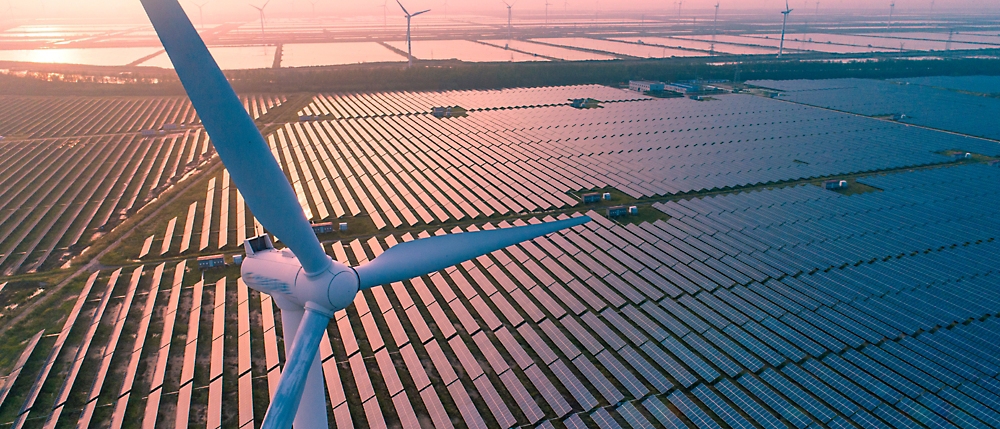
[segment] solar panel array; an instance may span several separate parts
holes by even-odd
[[[895,79],[891,81],[918,85],[962,91],[983,94],[996,94],[1000,93],[1000,78],[993,76],[939,76],[935,77],[923,77],[900,79]]]
[[[159,130],[164,124],[191,125],[198,123],[196,114],[186,97],[60,97],[1,96],[0,101],[0,117],[5,118],[0,124],[0,135],[9,138],[42,138],[127,133],[145,130]],[[283,97],[243,97],[244,104],[254,117],[260,117],[270,109],[283,103]]]
[[[331,419],[339,427],[859,427],[1000,427],[1000,294],[995,277],[999,265],[1000,167],[957,162],[934,152],[955,148],[995,154],[996,143],[758,97],[726,95],[710,101],[640,99],[580,110],[549,101],[575,92],[568,89],[518,99],[464,94],[478,110],[463,118],[438,119],[426,114],[427,100],[362,114],[360,106],[390,105],[400,94],[318,96],[315,102],[344,107],[342,119],[313,120],[280,126],[267,139],[312,217],[339,216],[334,200],[347,217],[368,210],[388,220],[393,212],[407,228],[323,244],[334,259],[360,265],[400,242],[451,232],[496,229],[588,213],[594,222],[510,247],[427,276],[364,291],[350,308],[337,314],[320,346]],[[260,423],[282,372],[280,314],[270,297],[247,289],[240,279],[190,270],[193,260],[94,272],[86,281],[54,345],[33,352],[44,364],[39,374],[21,374],[0,410],[19,429],[27,422],[107,427],[252,427]],[[164,224],[168,243],[150,242],[149,255],[232,246],[259,229],[225,171],[219,171],[183,216]],[[640,209],[664,214],[656,222],[618,223],[580,207],[565,191],[611,186],[638,197],[669,196]],[[867,192],[849,195],[806,184],[739,190],[742,185],[859,173]],[[440,230],[438,215],[477,220]],[[521,214],[515,220],[488,219],[487,209]],[[468,182],[440,175],[456,171],[479,174]],[[510,104],[541,107],[493,110]],[[678,194],[717,189],[713,195]],[[560,207],[560,213],[533,212]]]
[[[848,196],[809,185],[675,201],[655,206],[671,216],[670,220],[622,226],[591,212],[595,222],[484,256],[430,276],[368,290],[332,324],[321,351],[332,416],[339,427],[417,427],[421,418],[436,426],[502,427],[562,424],[568,427],[688,427],[874,427],[984,427],[1000,425],[1000,364],[997,333],[1000,296],[994,277],[999,258],[997,217],[1000,206],[975,203],[1000,197],[1000,169],[977,164],[861,178],[882,191]],[[143,425],[155,418],[162,425],[259,422],[266,402],[245,402],[257,389],[273,392],[281,364],[273,331],[281,325],[270,300],[231,280],[184,282],[184,264],[171,271],[171,266],[103,274],[91,293],[108,312],[93,319],[115,329],[82,337],[91,349],[120,350],[124,356],[90,355],[86,359],[142,360],[153,369],[153,379],[127,377],[102,392],[132,391],[115,409],[98,407],[89,418],[96,425],[133,406],[146,409]],[[331,244],[331,256],[348,263],[364,263],[396,243],[416,238],[409,233]],[[114,331],[147,328],[151,316],[154,331],[170,337],[167,326],[187,327],[187,346],[144,344],[115,337]],[[114,304],[155,287],[168,292],[142,301],[141,308],[165,307],[163,315],[124,317]],[[53,384],[93,390],[101,371],[48,380]],[[190,378],[196,355],[233,390],[213,386],[217,377]],[[218,340],[221,334],[239,331],[236,348]],[[219,397],[239,406],[217,415]],[[267,359],[249,361],[251,347],[267,351]],[[79,397],[65,404],[67,411],[87,406]],[[114,401],[118,394],[104,393],[88,401]],[[473,230],[508,226],[503,222],[468,227]],[[80,416],[63,412],[62,419],[75,422]],[[188,392],[207,388],[208,394],[189,396]]]
[[[62,265],[68,251],[78,251],[98,233],[103,232],[140,208],[176,182],[182,176],[208,157],[212,148],[202,128],[179,128],[168,133],[146,136],[138,131],[160,129],[166,124],[182,125],[196,123],[197,119],[189,103],[178,98],[88,98],[8,97],[9,103],[0,103],[0,115],[7,115],[0,128],[10,132],[11,138],[0,141],[0,206],[0,273],[8,275]],[[257,118],[281,101],[277,98],[251,97],[243,100]]]
[[[987,119],[1000,115],[1000,100],[990,97],[984,97],[918,85],[902,85],[885,81],[861,79],[836,79],[829,81],[805,81],[801,80],[773,81],[764,80],[746,82],[752,85],[781,90],[780,98],[789,101],[871,116],[904,114],[903,122],[966,134],[994,139],[1000,138],[1000,124]],[[993,83],[984,85],[986,89],[995,84],[1000,77],[983,78]]]
[[[707,103],[685,99],[651,100],[611,88],[579,87],[541,90],[523,97],[528,90],[428,95],[392,105],[406,94],[319,96],[304,113],[336,112],[345,119],[288,123],[267,138],[274,154],[287,174],[308,217],[315,221],[366,216],[379,230],[572,207],[581,201],[569,193],[612,187],[636,199],[831,176],[954,162],[937,152],[956,149],[980,153],[996,152],[996,144],[982,141],[749,96],[721,96]],[[193,235],[165,225],[157,232],[179,250],[234,247],[260,229],[228,178],[219,173],[215,187],[206,188],[207,199],[198,203]],[[480,109],[465,117],[442,120],[423,113],[436,103],[462,103]],[[588,93],[620,102],[605,103],[601,109],[578,109],[558,104],[559,100]],[[519,104],[534,108],[497,110],[492,107]],[[185,246],[200,238],[201,246]]]
[[[316,96],[311,104],[298,113],[301,115],[329,116],[336,119],[374,117],[431,113],[434,107],[452,107],[457,106],[469,111],[491,110],[507,108],[520,108],[570,104],[571,99],[582,98],[591,98],[605,102],[642,100],[651,98],[634,92],[597,85],[581,85],[575,86],[503,89],[499,90],[474,90],[431,92],[400,92],[357,94],[324,94]]]

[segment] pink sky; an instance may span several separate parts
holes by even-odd
[[[83,23],[97,23],[111,21],[142,23],[144,17],[138,0],[9,0],[17,17],[65,20],[78,19]],[[592,15],[596,9],[668,14],[676,14],[676,0],[631,0],[627,1],[563,0],[549,0],[552,13],[562,12],[566,6]],[[499,0],[408,0],[403,4],[412,9],[432,9],[437,13],[444,13],[446,2],[448,14],[469,13],[503,14],[504,7]],[[204,9],[206,21],[253,20],[257,13],[247,5],[252,2],[260,5],[265,0],[210,0]],[[317,14],[331,16],[381,15],[382,0],[317,0],[316,5]],[[891,0],[820,0],[821,11],[849,10],[873,16],[887,15]],[[1000,0],[933,0],[935,11],[964,11],[1000,15]],[[767,10],[781,10],[785,0],[720,0],[720,16],[728,11]],[[311,16],[312,6],[308,0],[272,0],[268,8],[273,17]],[[899,14],[926,12],[930,10],[932,0],[896,0],[896,10]],[[707,13],[717,0],[684,0],[681,12],[690,14]],[[514,11],[541,12],[546,0],[518,0]],[[792,9],[799,9],[808,14],[815,14],[816,0],[790,0]],[[182,4],[191,12],[197,11],[194,1],[182,0]],[[390,14],[400,14],[393,0],[389,0]],[[7,9],[1,2],[0,9]]]

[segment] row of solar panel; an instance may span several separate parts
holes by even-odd
[[[431,113],[432,108],[459,106],[468,110],[477,110],[562,104],[567,104],[569,99],[584,98],[592,98],[604,101],[636,100],[649,98],[640,94],[598,85],[571,86],[531,88],[522,88],[487,91],[403,92],[365,94],[319,95],[298,114],[329,116],[340,118],[372,117],[411,114]]]
[[[362,214],[362,207],[379,228],[436,222],[528,210],[557,208],[576,203],[565,191],[613,186],[635,197],[705,190],[851,172],[944,162],[949,159],[928,152],[960,143],[929,138],[928,132],[881,125],[882,131],[900,134],[892,139],[879,139],[883,147],[877,154],[854,152],[846,158],[841,153],[827,161],[802,152],[802,141],[792,141],[776,146],[760,146],[761,142],[746,142],[763,151],[758,156],[780,159],[776,168],[761,167],[761,159],[719,162],[721,148],[671,156],[672,151],[688,152],[698,147],[647,150],[631,153],[579,156],[579,142],[560,141],[544,143],[557,149],[557,159],[537,159],[523,162],[526,153],[539,153],[537,144],[527,142],[537,138],[521,130],[493,143],[497,150],[456,152],[454,148],[468,146],[469,140],[429,139],[439,128],[433,118],[403,117],[394,119],[322,122],[286,126],[270,139],[275,156],[285,165],[306,212],[316,218]],[[870,122],[818,110],[797,108],[788,110],[802,121],[817,121],[819,127],[868,127]],[[760,113],[780,108],[749,97],[724,97],[725,104],[714,104],[714,115],[729,115],[738,108],[754,105]],[[483,142],[482,133],[502,124],[476,116],[474,129],[463,129],[464,123],[449,125],[457,135],[477,135],[476,142]],[[615,108],[611,119],[640,112],[656,116],[658,109],[639,109],[626,103]],[[220,232],[219,244],[238,243],[249,223],[244,221],[244,228],[236,228],[235,240],[227,238],[233,231]],[[822,139],[813,141],[819,148],[845,144],[842,136],[836,140]],[[931,147],[915,151],[912,147],[914,132]],[[671,168],[664,169],[664,158],[683,157],[688,166],[670,161]],[[678,107],[670,103],[655,103],[669,113]],[[754,124],[757,113],[737,116]],[[705,163],[693,159],[716,159],[707,171]],[[228,219],[212,219],[216,225],[228,225]],[[622,119],[616,126],[626,129],[631,125]],[[607,146],[617,139],[597,139]],[[534,109],[540,118],[548,109]],[[725,166],[725,173],[711,172]],[[732,156],[747,156],[738,150]]]
[[[522,350],[523,357],[519,365],[528,365],[529,367],[537,362],[539,362],[538,365],[550,363],[552,365],[545,365],[542,367],[551,368],[558,368],[563,366],[562,360],[554,360],[555,355],[552,349],[548,349],[548,347],[544,341],[537,337],[538,333],[532,328],[527,328],[528,325],[522,324],[516,329],[520,336],[525,339],[528,343],[532,345],[531,349],[533,353],[539,356],[540,361],[533,361],[532,359],[527,357],[526,351]],[[671,338],[672,339],[667,340],[669,345],[667,350],[670,350],[671,353],[676,353],[675,356],[689,366],[701,377],[715,377],[713,380],[717,378],[717,373],[713,375],[711,367],[703,362],[699,363],[697,355],[692,354],[690,350],[685,348],[681,348],[680,343]],[[579,358],[574,351],[567,354],[565,350],[573,350],[566,347],[566,346],[561,347],[557,346],[566,342],[562,340],[551,339],[556,344],[558,349],[569,359],[571,360],[574,365],[573,366],[580,370],[582,375],[586,378],[588,378],[588,382],[592,383],[596,382],[598,386],[612,386],[615,384],[606,384],[607,382],[603,381],[599,378],[595,378],[594,380],[590,380],[590,377],[597,377],[588,375],[594,372],[591,368],[594,364],[585,359],[581,360],[571,358],[575,355]],[[615,326],[615,329],[623,332],[630,332],[631,334],[626,334],[628,341],[640,341],[632,338],[643,338],[643,334],[639,333],[634,326],[630,328],[631,324],[620,317],[616,311],[608,308],[606,311],[602,313],[602,316],[612,321],[610,326]],[[653,343],[648,343],[643,340],[643,351],[653,356],[654,362],[663,362],[667,368],[684,368],[680,365],[666,354],[662,348],[652,346]],[[727,334],[736,338],[740,338],[747,342],[755,341],[757,342],[749,344],[756,344],[756,349],[763,350],[762,344],[759,343],[760,340],[751,340],[746,333],[740,333],[742,330],[734,330],[736,327],[727,327],[725,331]],[[596,351],[597,361],[601,363],[599,364],[607,369],[609,365],[613,368],[617,367],[615,364],[606,362],[613,362],[607,358],[601,359],[600,356],[610,356],[606,354],[602,355],[600,351]],[[604,331],[597,337],[610,343],[612,338],[616,338],[619,334],[615,333],[604,328]],[[587,395],[592,395],[585,387],[582,390],[578,391],[576,395],[572,395],[575,397],[580,396],[577,400],[590,404],[595,404],[591,401],[586,401]],[[611,398],[617,398],[621,393],[615,393],[618,388],[604,388],[597,391],[602,395],[600,396],[612,395]],[[553,326],[546,323],[549,319],[544,319],[538,326],[551,338],[550,332],[557,332],[557,330],[545,327],[548,326]],[[462,347],[453,344],[459,344],[455,342],[457,337],[452,335],[448,341],[453,351],[454,350],[457,355],[466,355],[462,352],[456,350]],[[636,352],[635,349],[631,349],[631,346],[626,346],[622,345],[618,350],[625,350],[622,354],[622,356],[634,356]],[[629,315],[632,320],[641,320],[641,317],[631,317],[639,313],[628,310],[632,306],[627,306],[622,312]],[[691,373],[687,373],[690,375],[677,377],[678,380],[689,380],[686,382],[688,386],[694,385],[697,381],[691,380]],[[648,373],[648,369],[644,376],[640,370],[639,372],[643,377],[643,378],[655,380],[662,379],[663,375],[658,376]],[[390,300],[388,298],[382,299],[375,298],[377,303],[381,301],[380,308],[388,308]],[[505,345],[505,350],[516,350],[520,347],[512,345],[518,343],[512,342],[509,339]],[[669,307],[672,314],[684,314],[684,310],[674,305]],[[697,336],[693,334],[689,334],[684,337],[686,342],[693,344],[696,344],[697,340],[693,340],[690,338],[697,338]],[[693,316],[689,316],[684,319],[689,323],[693,325],[698,323],[693,321],[700,320]],[[679,301],[685,305],[694,308],[698,308],[689,300],[684,300],[683,298]],[[757,326],[752,328],[755,335],[768,335],[762,333],[761,327]],[[695,413],[699,412],[704,414],[692,401],[691,405],[694,405],[694,408],[689,409],[690,412]],[[624,357],[627,362],[643,362],[643,358],[637,359]],[[369,342],[371,341],[371,335],[369,334],[370,328],[366,327],[365,330],[365,335]],[[366,402],[367,406],[364,408],[367,410],[373,409],[372,405],[378,402],[374,403]],[[651,302],[646,302],[645,309],[655,308]],[[571,385],[579,385],[579,382],[565,381],[561,382]],[[633,389],[637,389],[640,384],[633,383],[629,383],[629,385],[633,386]],[[683,401],[685,397],[683,396],[675,396],[674,399]],[[754,350],[761,355],[767,355],[771,353]],[[573,380],[565,375],[559,380]],[[443,319],[444,323],[450,324],[445,314]],[[743,305],[735,308],[747,308],[753,306],[747,305]],[[593,318],[585,317],[580,319],[593,321]],[[359,246],[352,246],[352,248],[357,248],[364,251],[364,248]],[[642,366],[642,364],[637,364],[639,365],[632,364],[634,368],[638,368]],[[707,320],[711,320],[714,318],[702,315]],[[440,287],[442,282],[435,282],[436,286]],[[766,322],[773,326],[780,326],[773,323],[773,322]],[[568,318],[564,317],[563,320],[575,320],[570,317]],[[574,371],[567,371],[563,374],[572,374]],[[711,403],[709,402],[704,402],[708,399],[698,399],[704,403]],[[459,362],[467,361],[467,359],[462,359],[460,356]],[[524,255],[524,260],[527,261],[531,259]],[[498,338],[507,338],[506,336],[501,337],[501,334],[497,334]],[[606,397],[605,398],[610,403],[616,403],[617,401],[613,402]],[[626,387],[626,391],[633,393],[632,390]],[[669,300],[665,300],[664,303],[673,303]],[[701,347],[703,348],[707,345],[702,342]],[[661,386],[658,391],[662,391],[664,386]],[[553,374],[560,374],[555,372],[557,370],[553,369]],[[569,326],[570,322],[562,322]],[[482,285],[482,282],[477,282],[477,285]],[[701,300],[701,295],[705,295],[703,293],[698,295]],[[719,341],[718,336],[715,336],[717,342]],[[489,319],[488,317],[484,317],[483,320]],[[394,338],[398,333],[393,333]],[[711,338],[707,333],[706,338]],[[768,412],[765,408],[763,412],[767,413]],[[534,252],[529,251],[529,254],[533,254]],[[399,290],[394,287],[394,291]],[[443,368],[443,364],[438,366]],[[478,373],[473,370],[473,374]],[[459,313],[456,309],[455,314]],[[791,347],[785,346],[786,349]],[[511,253],[512,257],[515,253]],[[438,324],[439,328],[442,324]],[[478,331],[475,335],[479,335]],[[479,349],[483,349],[481,345]],[[556,375],[557,379],[560,375]],[[642,390],[638,390],[635,392],[639,392]],[[411,322],[414,319],[410,318]],[[609,371],[614,371],[609,368]],[[477,276],[470,276],[474,278]],[[709,374],[707,376],[702,374]],[[365,325],[367,324],[363,323],[361,324]],[[389,326],[393,326],[390,323]],[[648,362],[646,365],[650,365]],[[466,371],[470,371],[467,368]],[[449,389],[450,392],[453,389]],[[700,395],[698,398],[702,398]],[[722,368],[721,364],[719,367]],[[443,288],[438,290],[443,290]],[[772,297],[771,299],[776,299]]]
[[[879,80],[848,79],[825,81],[752,81],[748,84],[783,90],[782,98],[794,102],[824,107],[866,115],[899,115],[899,121],[993,139],[1000,137],[1000,125],[982,119],[995,116],[1000,110],[1000,103],[996,99],[920,85],[903,85]],[[996,155],[996,148],[992,149],[989,155]],[[921,103],[913,103],[918,98]]]

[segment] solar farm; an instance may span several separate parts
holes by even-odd
[[[739,427],[743,428],[1000,427],[1000,290],[997,286],[1000,178],[992,92],[1000,78],[750,81],[747,93],[663,99],[601,85],[461,91],[291,94],[249,94],[242,97],[311,222],[335,227],[317,234],[331,258],[356,267],[401,243],[449,233],[492,230],[588,215],[589,223],[522,243],[426,276],[366,290],[332,321],[319,346],[330,423],[338,427],[547,428]],[[237,267],[245,239],[265,232],[220,161],[186,97],[8,97],[0,104],[0,179],[9,185],[0,191],[0,324],[15,344],[4,344],[0,377],[0,427],[259,427],[287,362],[280,312],[271,296],[247,288]],[[74,276],[48,293],[31,277],[61,270]],[[639,214],[611,217],[609,208],[635,205]],[[451,117],[433,114],[450,106]]]

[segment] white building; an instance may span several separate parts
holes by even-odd
[[[629,89],[633,91],[642,92],[660,92],[664,91],[665,85],[663,82],[647,81],[629,81]]]

